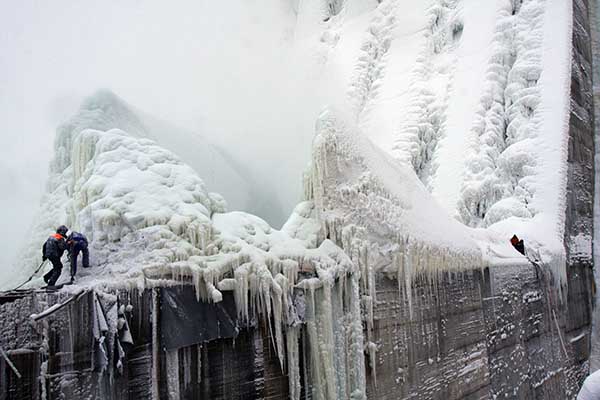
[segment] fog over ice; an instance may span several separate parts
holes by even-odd
[[[315,116],[326,102],[324,93],[341,92],[327,88],[336,84],[332,78],[317,77],[316,60],[293,45],[299,41],[293,2],[236,0],[231,2],[191,1],[169,4],[159,1],[129,1],[82,2],[63,0],[48,2],[27,0],[16,2],[1,0],[0,5],[0,49],[0,129],[3,138],[0,153],[0,207],[3,227],[11,236],[0,243],[0,270],[12,262],[39,204],[47,174],[48,163],[53,154],[53,142],[56,126],[75,113],[82,99],[100,88],[110,89],[134,106],[155,116],[199,133],[226,151],[251,173],[257,185],[262,185],[276,196],[281,207],[259,215],[276,226],[281,224],[301,195],[301,174],[308,160]],[[198,171],[201,176],[219,173]],[[234,207],[236,199],[228,199]]]

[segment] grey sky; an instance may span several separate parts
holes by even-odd
[[[291,69],[285,45],[292,35],[293,13],[289,3],[276,0],[239,0],[231,2],[197,1],[169,3],[162,1],[0,1],[0,129],[3,138],[0,148],[0,205],[2,224],[15,241],[3,240],[0,245],[0,269],[11,261],[37,210],[44,185],[56,126],[74,112],[82,98],[101,88],[111,89],[131,104],[158,117],[203,133],[216,143],[227,147],[243,163],[253,163],[257,171],[276,171],[264,178],[266,185],[288,186],[279,193],[285,204],[294,204],[299,198],[302,168],[307,161],[316,105],[300,110],[299,104],[309,104],[310,91]]]

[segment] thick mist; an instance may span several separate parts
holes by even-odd
[[[0,268],[12,263],[38,207],[47,175],[48,163],[53,154],[53,142],[56,126],[75,112],[83,98],[101,88],[112,90],[130,104],[158,118],[200,134],[219,147],[252,178],[252,185],[275,200],[276,206],[254,203],[251,210],[278,227],[301,197],[301,174],[308,161],[315,118],[324,105],[333,101],[329,93],[340,93],[333,77],[324,75],[320,66],[323,62],[312,46],[319,38],[310,36],[306,21],[298,21],[296,3],[278,0],[216,2],[193,1],[168,4],[158,1],[109,1],[92,3],[71,1],[42,2],[25,0],[20,2],[0,1],[0,49],[0,129],[2,133],[0,189],[0,207],[3,226],[8,229],[14,242],[5,239],[0,246]]]

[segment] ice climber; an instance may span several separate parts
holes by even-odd
[[[78,232],[72,231],[67,238],[68,255],[71,267],[71,281],[72,283],[77,272],[77,259],[80,252],[82,253],[82,265],[85,269],[89,267],[89,260],[88,243],[87,238],[83,234]]]
[[[66,226],[62,225],[57,228],[56,233],[52,235],[47,239],[42,248],[42,258],[44,262],[47,258],[52,264],[53,268],[43,276],[44,281],[50,286],[54,286],[61,274],[63,265],[62,266],[61,258],[67,246],[66,243],[66,236],[68,229]]]
[[[525,251],[524,244],[523,240],[518,238],[516,235],[513,235],[513,236],[510,240],[511,243],[517,251],[518,251],[522,254],[525,255]]]

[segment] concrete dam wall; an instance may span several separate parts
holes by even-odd
[[[157,398],[213,399],[246,398],[289,399],[288,370],[281,369],[268,325],[258,315],[251,327],[237,324],[233,296],[227,293],[223,302],[215,305],[195,301],[193,286],[183,286],[134,292],[115,292],[114,296],[85,292],[63,308],[33,323],[30,316],[69,298],[69,294],[33,292],[2,295],[0,309],[4,320],[0,344],[23,377],[19,379],[3,358],[0,362],[1,399],[60,398],[146,399]],[[543,399],[574,398],[588,369],[592,276],[589,267],[575,266],[569,269],[569,290],[566,303],[561,304],[549,294],[555,291],[534,266],[514,265],[467,272],[444,274],[438,282],[416,280],[413,289],[413,319],[409,315],[408,302],[397,281],[383,275],[377,277],[378,302],[374,309],[373,342],[378,346],[374,360],[365,353],[367,397],[380,399],[483,399],[494,398]],[[299,333],[301,398],[313,398],[310,352],[306,351],[308,333],[304,324]],[[104,319],[109,320],[113,306],[118,310],[119,316],[128,322],[114,334],[102,327]]]

